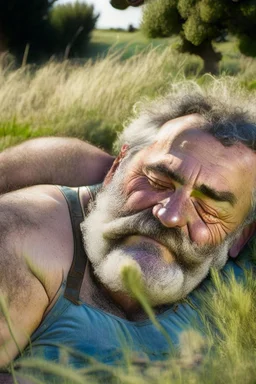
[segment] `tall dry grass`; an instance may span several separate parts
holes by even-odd
[[[49,132],[76,135],[87,139],[109,149],[117,131],[122,129],[122,123],[131,113],[134,103],[143,96],[153,97],[160,93],[165,92],[170,81],[177,77],[184,66],[189,67],[184,56],[175,54],[170,49],[166,49],[163,53],[155,50],[133,57],[125,61],[120,61],[120,53],[109,54],[106,58],[97,60],[96,62],[88,61],[83,65],[77,65],[66,62],[62,63],[50,62],[40,68],[25,68],[14,71],[0,70],[0,111],[1,121],[13,121],[17,123],[28,124],[34,129],[47,128]]]
[[[168,91],[171,83],[192,78],[202,82],[200,74],[202,63],[195,57],[179,54],[168,47],[160,50],[156,48],[132,57],[126,60],[120,60],[122,52],[109,54],[106,58],[96,60],[96,62],[88,61],[83,64],[62,63],[50,62],[39,68],[27,67],[16,70],[11,70],[10,66],[6,69],[0,65],[0,132],[0,136],[5,137],[9,135],[9,139],[5,143],[2,138],[2,147],[12,144],[17,127],[21,127],[21,132],[16,135],[22,138],[22,130],[28,131],[26,137],[44,134],[63,134],[77,136],[88,140],[109,150],[111,149],[116,133],[122,129],[122,123],[131,115],[134,103],[143,98],[153,98]],[[237,76],[237,83],[251,84],[252,80],[256,78],[256,66],[254,61],[239,59],[238,65],[244,70]]]

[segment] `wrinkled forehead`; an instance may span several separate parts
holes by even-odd
[[[175,137],[181,133],[190,129],[199,129],[206,125],[206,121],[201,115],[194,113],[196,114],[192,114],[184,116],[183,116],[167,121],[160,129],[157,135],[157,141],[160,141],[162,138],[166,141],[172,141]]]
[[[177,145],[191,151],[195,150],[196,151],[200,150],[200,147],[206,147],[211,148],[209,155],[214,153],[216,156],[216,152],[220,155],[222,152],[225,157],[228,152],[238,157],[242,160],[249,166],[256,160],[256,155],[250,148],[246,147],[243,143],[239,142],[231,146],[225,146],[206,129],[206,128],[209,123],[200,114],[195,113],[193,114],[187,115],[170,120],[161,127],[156,137],[156,143],[160,144],[160,147],[163,146],[170,148]]]
[[[203,129],[207,126],[207,122],[200,114],[192,114],[180,117],[169,121],[162,126],[159,131],[156,138],[156,147],[160,152],[171,153],[182,156],[184,155],[198,160],[204,165],[206,164],[219,165],[228,169],[231,177],[238,173],[241,180],[246,179],[251,188],[256,186],[256,154],[249,148],[240,142],[228,147],[223,144],[209,133]]]

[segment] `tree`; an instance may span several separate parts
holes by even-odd
[[[228,33],[238,36],[239,42],[239,48],[242,53],[251,56],[256,56],[256,42],[255,38],[256,22],[256,4],[255,0],[151,0],[145,7],[143,14],[142,29],[148,37],[167,37],[178,34],[181,38],[181,43],[179,49],[183,52],[187,52],[199,55],[204,60],[204,72],[216,73],[218,69],[218,65],[222,55],[214,49],[212,43],[215,39],[220,39]]]
[[[40,52],[51,52],[51,27],[48,20],[48,13],[52,6],[57,0],[0,0],[0,36],[2,49],[7,49],[18,58],[22,57],[26,47],[29,45],[30,49],[30,55],[34,57],[40,56]]]
[[[90,37],[90,33],[94,28],[99,15],[94,15],[94,7],[81,2],[76,1],[75,3],[69,3],[55,6],[50,13],[50,22],[56,33],[55,50],[56,53],[63,53],[65,58],[71,56],[76,57],[80,57],[84,55],[86,47]]]

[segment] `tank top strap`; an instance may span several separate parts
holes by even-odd
[[[91,201],[92,200],[95,200],[97,193],[101,190],[102,186],[102,182],[101,184],[97,184],[88,186],[86,187],[90,196]]]
[[[65,198],[67,203],[70,215],[71,220],[74,243],[74,251],[73,260],[68,274],[67,279],[66,285],[64,293],[64,297],[76,305],[80,305],[79,298],[80,291],[86,266],[87,256],[84,248],[81,234],[80,225],[83,220],[83,213],[81,205],[79,198],[79,192],[72,189],[64,186],[59,186],[60,190]]]

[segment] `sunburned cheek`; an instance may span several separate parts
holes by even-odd
[[[208,238],[209,236],[208,244],[211,245],[218,245],[222,243],[225,239],[227,235],[227,234],[220,225],[208,225]]]
[[[148,182],[147,178],[143,177],[137,177],[135,178],[130,180],[130,181],[127,185],[125,191],[125,193],[127,197],[127,204],[129,204],[129,208],[137,210],[145,209],[149,207],[157,201],[157,194],[156,192],[152,190],[152,188]]]
[[[152,194],[150,194],[146,191],[137,191],[130,194],[127,200],[127,204],[129,207],[129,209],[137,211],[143,210],[148,208],[155,204],[157,200]]]
[[[197,244],[202,246],[207,245],[217,245],[221,244],[224,240],[227,234],[219,225],[211,224],[206,225],[202,223],[198,225],[193,227],[193,229],[190,229],[190,236],[191,240]]]
[[[124,184],[126,185],[125,189],[128,196],[129,195],[135,191],[145,190],[147,188],[148,184],[148,183],[145,177],[142,177],[141,175],[134,172],[134,174],[130,175],[129,176],[127,182],[125,179]]]

